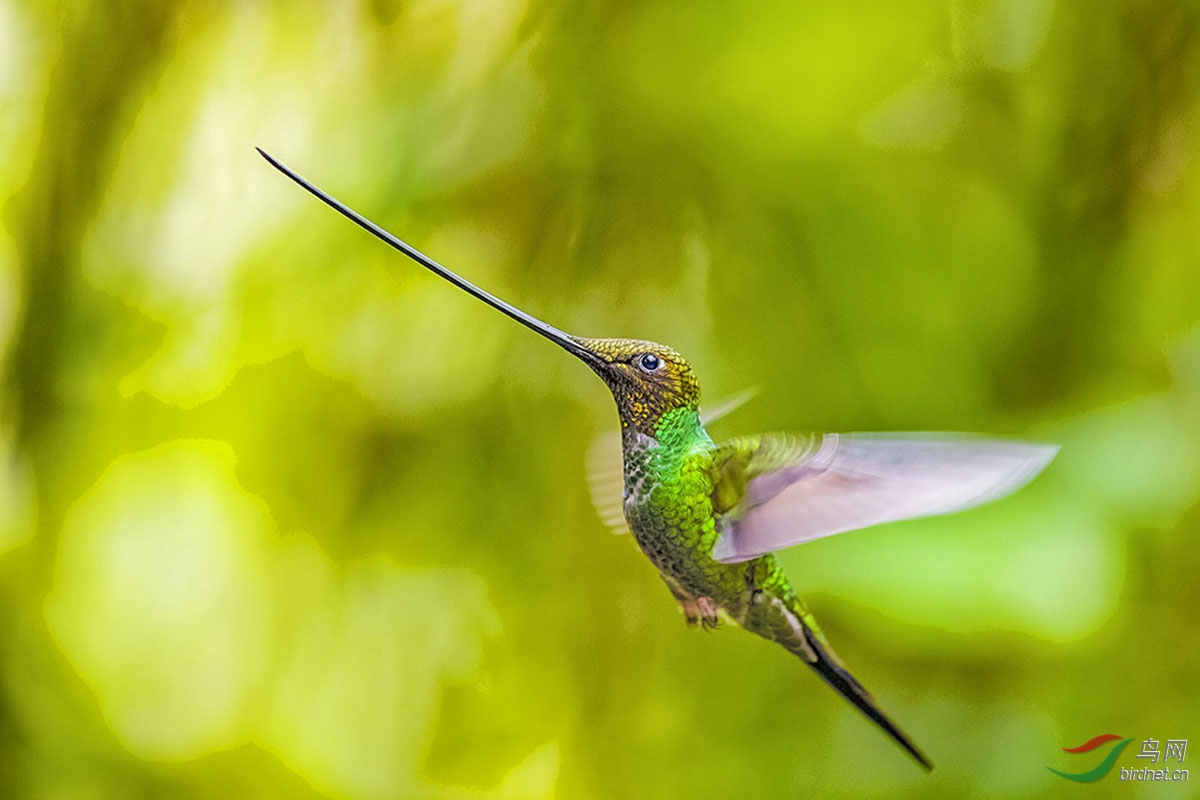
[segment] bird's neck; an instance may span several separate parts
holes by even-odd
[[[672,410],[662,415],[654,427],[653,435],[648,435],[638,430],[634,425],[623,424],[623,440],[626,462],[651,460],[657,469],[671,468],[698,447],[705,446],[712,447],[712,441],[701,423],[697,409],[684,407]]]

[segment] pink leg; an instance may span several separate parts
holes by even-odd
[[[720,619],[718,613],[718,608],[712,599],[706,596],[702,596],[697,599],[696,603],[699,609],[701,619],[700,620],[704,628],[709,629],[714,629],[720,625]]]
[[[681,598],[679,601],[685,615],[686,622],[690,626],[694,626],[700,621],[701,615],[701,610],[697,601],[689,598]]]
[[[682,608],[687,624],[693,626],[699,623],[706,629],[713,629],[719,626],[720,622],[718,606],[711,597],[705,596],[695,597],[688,593],[673,580],[663,575],[664,581]]]

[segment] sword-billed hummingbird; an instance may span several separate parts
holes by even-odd
[[[811,613],[794,591],[773,551],[802,542],[885,522],[963,510],[1008,494],[1035,477],[1053,458],[1058,447],[953,434],[771,434],[743,437],[717,444],[708,436],[699,412],[700,387],[690,364],[672,348],[643,340],[575,337],[544,323],[470,283],[327,194],[260,149],[268,163],[340,213],[428,269],[565,349],[588,365],[610,388],[619,413],[623,459],[623,516],[636,541],[680,605],[688,623],[714,629],[723,618],[780,645],[798,657],[897,742],[927,770],[933,765],[837,658]]]

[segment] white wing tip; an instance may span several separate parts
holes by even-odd
[[[993,496],[987,499],[998,499],[1014,492],[1023,487],[1045,470],[1061,449],[1060,445],[1054,444],[1029,443],[1024,445],[1027,451],[1027,455],[1023,463],[1013,469],[1007,481],[1003,481],[997,488]]]

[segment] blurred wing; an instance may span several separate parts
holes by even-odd
[[[728,563],[743,561],[779,549],[826,536],[887,522],[960,511],[1001,497],[1018,489],[1043,470],[1059,449],[1054,445],[1036,444],[956,434],[834,434],[807,436],[775,435],[737,439],[718,447],[713,456],[714,507],[732,520],[714,547],[713,558]]]
[[[626,534],[630,532],[623,515],[623,479],[621,435],[619,431],[610,431],[596,436],[589,447],[586,458],[588,488],[593,505],[599,517],[614,534]]]
[[[727,398],[723,398],[710,405],[700,408],[699,413],[702,424],[707,427],[717,422],[740,408],[752,399],[758,392],[758,388],[749,388]]]
[[[621,435],[619,431],[611,431],[595,436],[586,455],[587,481],[592,503],[602,521],[616,534],[626,534],[630,533],[624,518],[623,473]],[[711,410],[701,409],[701,420],[706,425],[711,424],[738,409],[754,396],[758,390],[748,389],[730,398],[718,402]]]

